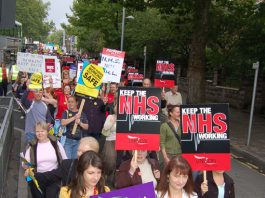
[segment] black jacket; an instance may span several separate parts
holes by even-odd
[[[56,169],[43,173],[35,173],[35,177],[40,185],[41,186],[52,186],[52,188],[56,188],[54,190],[54,192],[58,192],[52,197],[56,197],[59,192],[61,186],[64,186],[69,185],[75,176],[76,168],[78,160],[76,159],[66,159],[64,160],[63,160],[60,166]]]
[[[201,188],[201,184],[203,181],[203,174],[199,175],[196,180],[195,183],[195,191],[198,195],[199,198],[218,198],[218,188],[213,178],[212,171],[207,171],[208,190],[204,195],[202,195]],[[234,183],[232,179],[225,173],[224,173],[225,191],[225,193],[224,198],[235,198],[234,187]]]

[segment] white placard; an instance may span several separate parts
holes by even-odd
[[[105,83],[110,82],[114,82],[119,83],[120,81],[121,74],[124,60],[125,54],[125,52],[123,51],[114,50],[105,48],[103,48],[100,66],[102,66],[104,69],[105,74],[104,75],[103,82]]]
[[[42,72],[43,70],[43,57],[42,55],[26,53],[18,52],[17,55],[17,66],[19,71],[21,71],[31,73]]]
[[[43,87],[45,88],[50,87],[50,78],[52,78],[52,87],[55,88],[61,88],[61,70],[60,63],[56,56],[44,56],[43,61]],[[48,63],[45,63],[45,59],[54,59],[55,66],[54,69],[48,70],[47,71],[47,67],[50,68],[52,68],[53,67],[46,64]]]

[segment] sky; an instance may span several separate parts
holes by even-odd
[[[69,16],[70,15],[72,14],[70,8],[71,5],[72,7],[73,0],[43,0],[45,3],[49,1],[51,5],[50,6],[49,14],[48,19],[49,20],[53,20],[54,24],[55,22],[56,29],[62,29],[60,25],[61,23],[65,23],[67,24],[68,22],[66,16],[66,12]]]

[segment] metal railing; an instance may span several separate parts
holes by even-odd
[[[13,118],[12,114],[13,108],[13,98],[9,97],[0,97],[0,110],[2,115],[4,115],[0,130],[0,197],[4,196],[3,195],[4,186],[6,178],[6,176],[8,165],[12,144],[13,134]],[[1,100],[7,100],[7,104],[5,105],[2,104]]]

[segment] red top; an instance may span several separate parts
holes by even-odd
[[[34,99],[34,94],[31,90],[30,92],[29,90],[27,98],[30,102],[31,101]]]
[[[65,95],[61,92],[57,92],[57,96],[58,108],[56,116],[56,119],[61,119],[62,117],[62,113],[66,110],[68,109],[67,102],[67,96]]]
[[[2,68],[2,79],[6,80],[7,78],[7,73],[6,68]]]
[[[108,93],[107,98],[108,96],[108,100],[107,103],[113,103],[114,101],[114,94],[112,93]]]

